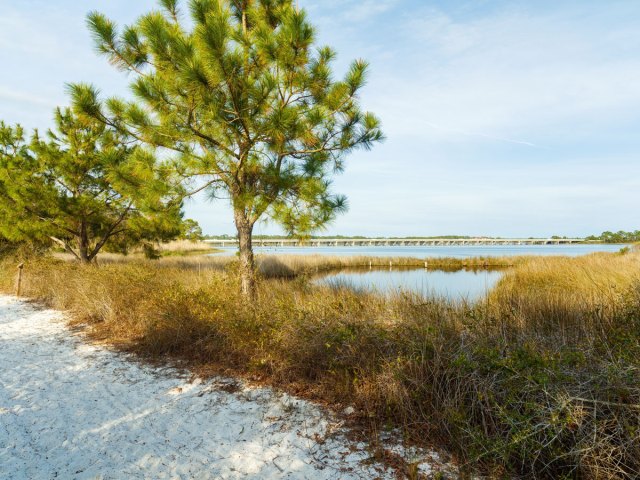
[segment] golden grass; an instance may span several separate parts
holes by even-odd
[[[531,259],[503,277],[492,295],[491,303],[498,308],[500,316],[509,311],[509,321],[512,328],[536,329],[548,339],[553,337],[555,341],[561,341],[556,337],[579,337],[581,341],[599,341],[599,336],[593,333],[608,330],[592,323],[615,320],[621,313],[619,308],[626,308],[628,295],[632,286],[640,281],[640,254],[593,254],[576,258],[556,258],[542,257]]]
[[[390,257],[311,255],[259,255],[257,258],[260,271],[263,275],[269,278],[291,278],[303,275],[311,275],[350,268],[402,267],[430,268],[435,269],[458,269],[467,268],[510,267],[525,262],[528,257],[481,257],[460,259],[448,257],[428,258]]]
[[[532,258],[518,260],[485,302],[472,305],[428,299],[408,292],[390,296],[310,285],[302,274],[341,261],[334,258],[279,258],[277,265],[260,263],[265,275],[280,272],[283,264],[301,278],[291,281],[261,280],[256,304],[249,304],[238,293],[234,258],[214,257],[202,262],[196,257],[117,263],[102,262],[99,267],[43,259],[29,261],[25,271],[24,294],[53,307],[70,311],[74,322],[88,324],[90,335],[146,357],[184,362],[199,372],[220,372],[251,376],[303,395],[340,405],[353,404],[363,421],[375,428],[400,427],[414,443],[443,445],[456,455],[462,465],[495,477],[515,475],[532,478],[634,478],[640,468],[640,253],[596,254],[579,258]],[[1,267],[0,289],[10,290],[15,265],[5,262]]]
[[[179,240],[158,244],[158,251],[162,256],[183,255],[209,254],[211,253],[220,252],[220,250],[212,247],[210,244],[201,241]]]
[[[423,259],[406,257],[337,256],[321,255],[282,255],[260,254],[256,256],[256,268],[263,277],[269,279],[289,279],[304,276],[309,276],[352,268],[356,268],[407,267],[424,268],[444,270],[498,268],[512,267],[528,261],[531,257],[481,257],[464,259],[445,257]],[[213,255],[201,254],[195,249],[195,254],[184,256],[164,256],[156,260],[149,260],[138,254],[126,255],[107,253],[101,253],[98,258],[98,264],[130,264],[147,265],[151,268],[159,267],[179,268],[197,270],[210,270],[223,271],[236,261],[236,255]],[[73,257],[64,253],[56,253],[55,257],[62,260],[74,261]]]

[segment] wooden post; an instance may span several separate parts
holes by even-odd
[[[24,263],[20,263],[17,268],[18,268],[18,273],[16,285],[16,295],[18,298],[21,294],[22,275],[23,273]]]

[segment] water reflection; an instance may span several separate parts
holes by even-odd
[[[365,269],[349,269],[327,275],[317,280],[319,284],[338,286],[348,286],[358,289],[368,289],[386,293],[397,291],[413,291],[428,297],[443,297],[454,300],[462,300],[475,301],[485,296],[495,285],[504,273],[504,270],[468,269],[450,271],[426,269]]]

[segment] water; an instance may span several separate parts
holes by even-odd
[[[471,301],[481,298],[494,286],[505,271],[469,270],[461,270],[453,272],[419,269],[394,269],[390,270],[345,270],[319,279],[318,283],[343,284],[358,288],[373,289],[384,292],[403,290],[415,291],[426,296],[444,297],[455,300],[465,299]],[[585,244],[575,245],[489,245],[445,246],[377,246],[309,247],[257,247],[253,249],[257,254],[272,255],[309,255],[425,258],[442,257],[464,258],[481,257],[524,256],[578,256],[596,252],[617,252],[625,245]],[[237,248],[225,248],[218,255],[235,255]]]
[[[485,296],[495,285],[503,275],[505,271],[491,270],[460,270],[452,272],[437,270],[415,269],[398,269],[396,270],[355,270],[343,271],[325,276],[315,282],[320,284],[333,285],[343,285],[359,289],[368,289],[387,293],[395,291],[414,291],[420,293],[426,297],[443,297],[454,300],[476,301]]]
[[[578,244],[576,245],[479,245],[457,246],[386,246],[304,247],[255,247],[254,251],[258,254],[289,255],[319,255],[342,256],[408,257],[419,258],[446,257],[461,258],[515,256],[527,255],[542,256],[548,255],[563,256],[578,256],[596,252],[617,252],[625,245],[587,244]],[[216,255],[232,255],[236,253],[237,247],[222,248],[223,252]]]

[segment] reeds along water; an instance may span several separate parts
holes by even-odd
[[[186,240],[176,240],[171,242],[159,244],[158,249],[161,252],[165,254],[188,254],[192,252],[201,252],[218,251],[205,242]]]
[[[45,259],[31,260],[25,266],[23,289],[25,295],[72,312],[76,323],[89,323],[91,335],[148,358],[181,360],[199,372],[250,375],[302,395],[342,405],[351,404],[372,429],[397,427],[418,444],[441,445],[456,456],[460,464],[496,477],[516,475],[533,478],[635,478],[640,466],[640,252],[621,254],[598,254],[575,258],[539,258],[518,260],[483,303],[472,304],[425,298],[409,292],[386,296],[337,288],[315,287],[302,277],[294,281],[262,280],[256,303],[249,304],[239,295],[232,259],[210,259],[212,268],[199,276],[174,258],[155,262],[104,263],[98,268]],[[301,260],[297,257],[262,266],[266,277],[284,267],[298,273],[326,266],[326,258]],[[15,263],[5,261],[0,282],[5,292],[11,289]]]
[[[428,268],[447,270],[468,269],[501,268],[512,266],[526,261],[529,257],[482,257],[466,259],[452,258],[431,258],[427,260],[420,258],[398,257],[363,257],[311,255],[307,256],[299,255],[262,255],[256,255],[256,266],[259,274],[268,279],[281,278],[285,279],[352,268],[406,267],[424,268],[426,262]],[[156,260],[147,260],[138,254],[125,256],[117,254],[103,253],[98,257],[98,263],[105,264],[148,264],[159,267],[174,267],[188,269],[224,270],[232,265],[236,260],[236,256],[196,255],[172,255],[163,257]],[[72,260],[71,256],[58,254],[58,258]]]
[[[424,268],[426,263],[427,268],[450,269],[500,267],[507,267],[525,261],[527,257],[487,257],[466,259],[450,258],[431,258],[426,260],[422,258],[394,257],[344,256],[304,255],[261,255],[257,257],[259,270],[267,278],[289,278],[304,275],[309,275],[352,268],[372,268],[407,267]]]
[[[640,280],[640,253],[600,255],[596,254],[574,259],[558,258],[537,258],[524,263],[503,278],[491,298],[493,304],[501,312],[509,311],[514,328],[529,328],[545,333],[546,338],[553,337],[559,341],[597,341],[599,337],[606,334],[633,301],[636,286]]]

